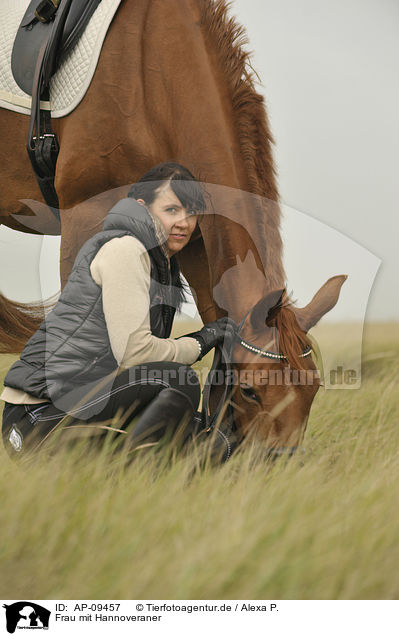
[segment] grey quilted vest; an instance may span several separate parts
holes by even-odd
[[[117,203],[107,215],[102,230],[87,241],[78,253],[70,276],[55,306],[25,346],[18,361],[11,366],[4,380],[4,386],[20,389],[39,398],[49,399],[61,410],[68,411],[78,399],[84,398],[88,389],[100,379],[110,375],[111,381],[115,376],[118,366],[112,352],[103,311],[101,287],[95,283],[90,273],[90,264],[100,248],[109,240],[126,235],[133,235],[143,243],[147,250],[151,263],[150,308],[150,324],[152,333],[158,337],[169,337],[175,312],[180,307],[184,294],[178,263],[175,256],[171,257],[170,264],[158,242],[154,223],[144,207],[131,198],[126,198]]]

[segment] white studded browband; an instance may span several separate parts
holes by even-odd
[[[253,352],[258,354],[263,357],[267,357],[272,359],[287,360],[286,356],[282,354],[274,352],[266,351],[258,347],[247,342],[239,337],[239,343],[245,348]],[[308,347],[298,356],[304,358],[310,356],[312,352],[312,347]]]

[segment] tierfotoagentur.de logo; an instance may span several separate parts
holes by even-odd
[[[51,612],[47,609],[31,601],[20,601],[9,605],[4,604],[6,619],[6,623],[7,631],[12,634],[17,629],[48,629],[50,616]]]

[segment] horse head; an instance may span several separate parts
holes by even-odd
[[[318,291],[308,305],[302,308],[295,307],[288,297],[285,289],[276,290],[261,298],[243,320],[232,350],[232,360],[236,381],[231,394],[231,404],[234,410],[234,424],[240,438],[255,438],[265,444],[269,454],[276,455],[284,451],[293,452],[301,442],[306,428],[311,406],[320,384],[320,375],[312,357],[312,342],[307,333],[337,302],[341,287],[348,276],[341,275],[330,278]]]

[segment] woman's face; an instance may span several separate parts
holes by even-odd
[[[188,243],[197,223],[196,212],[192,210],[185,209],[171,188],[169,182],[166,185],[158,189],[157,194],[152,204],[146,206],[162,223],[168,237],[167,243],[169,251],[169,257],[177,253]],[[141,199],[136,200],[143,205],[147,204]]]

